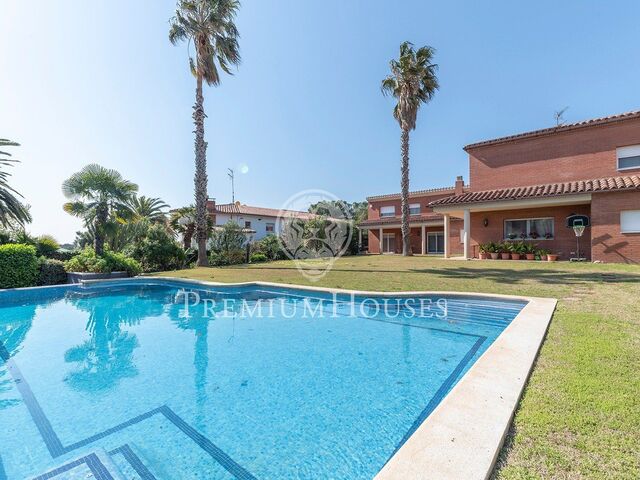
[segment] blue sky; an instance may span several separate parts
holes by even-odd
[[[322,188],[350,201],[399,190],[399,129],[391,114],[393,101],[381,95],[379,85],[403,40],[435,46],[441,87],[434,100],[421,110],[411,141],[411,189],[450,185],[458,174],[468,178],[467,158],[462,148],[467,143],[553,125],[553,112],[569,105],[565,120],[576,121],[640,108],[638,81],[640,77],[640,2],[612,1],[461,2],[352,0],[346,1],[244,0],[238,19],[243,62],[234,77],[225,77],[220,87],[205,90],[210,194],[220,202],[230,201],[231,190],[225,169],[248,165],[248,173],[237,174],[236,198],[244,203],[276,207],[302,189]],[[24,163],[13,169],[13,183],[32,206],[34,234],[51,233],[61,241],[71,241],[82,224],[62,211],[61,181],[92,161],[118,170],[127,178],[139,184],[141,194],[160,197],[174,207],[192,203],[193,139],[191,117],[195,83],[188,70],[186,46],[172,47],[166,38],[175,1],[133,2],[129,0],[92,1],[68,0],[23,2],[0,0],[0,134],[23,144],[13,155]]]

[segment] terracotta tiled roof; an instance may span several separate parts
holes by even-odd
[[[555,133],[569,131],[583,128],[613,123],[638,118],[640,118],[640,111],[632,111],[625,113],[592,119],[575,123],[527,132],[509,136],[492,139],[467,145],[463,148],[466,151],[484,146],[511,142],[517,140],[537,137],[551,135]]]
[[[596,179],[518,187],[472,192],[468,192],[461,195],[443,198],[430,203],[430,207],[486,202],[540,198],[598,192],[640,189],[640,175],[629,175]]]
[[[433,194],[437,194],[451,192],[452,194],[455,190],[455,187],[442,187],[438,188],[434,188],[409,192],[409,197],[413,197]],[[399,199],[402,195],[399,193],[394,193],[392,194],[386,194],[367,197],[367,201],[373,201],[393,199]],[[464,186],[464,189],[468,189],[468,186]]]
[[[365,220],[358,225],[362,226],[382,225],[389,224],[397,224],[401,223],[401,216],[394,216],[392,217],[384,217],[377,219],[369,219]],[[427,214],[423,215],[413,215],[409,217],[410,224],[420,223],[426,221],[433,221],[442,220],[443,216],[440,214]]]
[[[258,207],[250,206],[238,203],[231,203],[229,204],[216,204],[211,213],[240,215],[246,215],[270,217],[278,217],[281,211],[277,209]],[[283,210],[284,213],[290,213],[297,217],[308,219],[314,216],[312,213],[299,211]]]

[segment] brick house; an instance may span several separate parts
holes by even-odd
[[[464,149],[469,155],[469,186],[458,185],[454,188],[427,191],[432,195],[428,205],[429,222],[433,222],[433,230],[442,232],[443,247],[439,249],[445,256],[460,253],[467,258],[477,257],[479,244],[523,239],[560,255],[561,260],[576,256],[576,240],[573,230],[566,227],[566,217],[572,214],[589,215],[591,223],[581,240],[580,254],[595,261],[633,263],[640,263],[640,111],[637,111],[490,140],[468,145]],[[374,253],[391,251],[384,242],[395,232],[387,231],[386,224],[400,223],[398,206],[393,220],[389,213],[397,194],[368,198],[370,204],[369,217],[362,227],[370,229],[370,251]],[[430,253],[430,248],[422,249],[420,234],[412,225],[412,244],[414,252]],[[401,241],[395,234],[395,252]]]

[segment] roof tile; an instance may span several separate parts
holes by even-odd
[[[587,180],[583,180],[561,183],[556,183],[500,189],[472,192],[468,192],[461,195],[446,197],[430,203],[432,207],[486,202],[493,201],[548,197],[585,193],[636,189],[640,189],[640,175],[621,176]]]

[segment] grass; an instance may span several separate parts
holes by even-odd
[[[245,266],[221,268],[200,268],[162,274],[179,277],[221,282],[236,282],[256,280],[364,290],[446,290],[512,294],[558,298],[559,302],[539,357],[520,404],[494,474],[494,479],[640,479],[640,266],[624,265],[498,261],[446,261],[438,258],[389,256],[363,256],[339,259],[327,276],[315,283],[302,276],[291,261]]]

